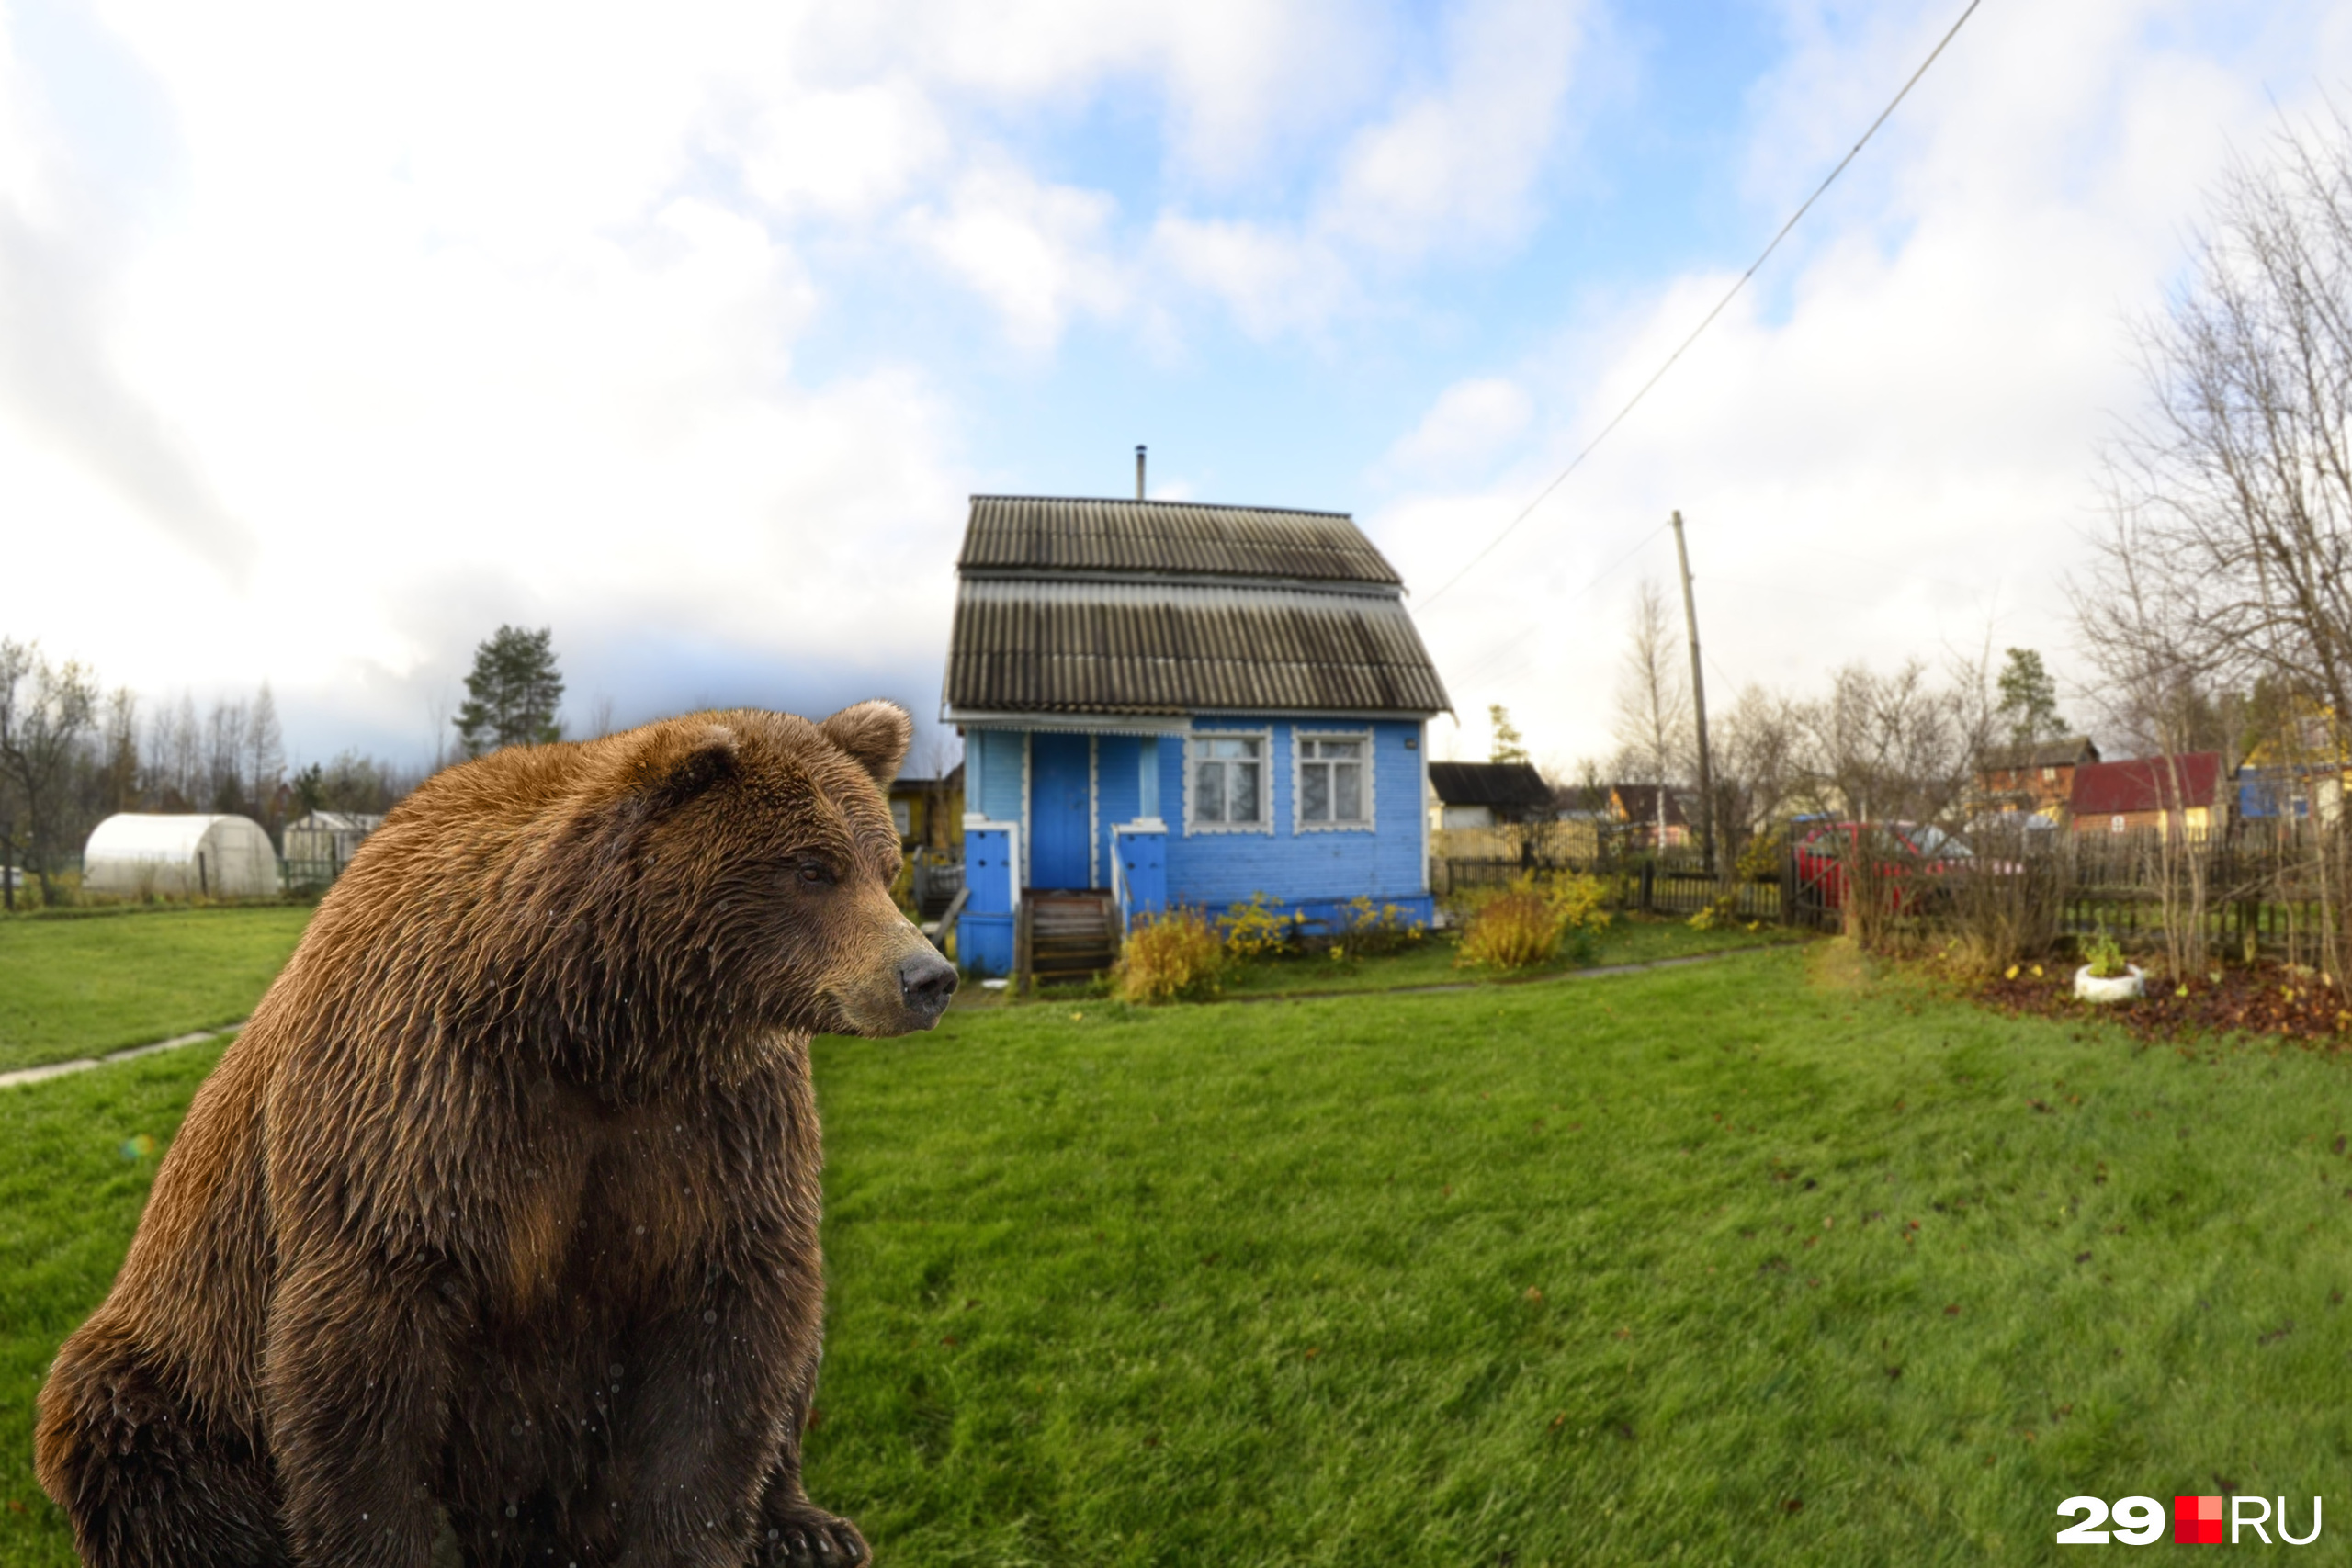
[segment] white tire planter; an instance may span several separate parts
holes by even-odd
[[[2076,998],[2093,1003],[2103,1003],[2138,999],[2144,995],[2143,973],[2138,966],[2128,966],[2122,976],[2104,978],[2094,976],[2088,964],[2077,969],[2075,977],[2074,993]]]

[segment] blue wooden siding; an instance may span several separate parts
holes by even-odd
[[[1110,869],[1114,852],[1114,829],[1147,814],[1141,804],[1140,761],[1146,742],[1139,737],[1105,735],[1096,739],[1098,804],[1095,849],[1096,863],[1102,868],[1102,885],[1110,886]]]
[[[1315,719],[1245,715],[1195,716],[1193,730],[1270,729],[1273,833],[1184,833],[1184,749],[1180,737],[1168,737],[1159,747],[1159,784],[1168,829],[1168,892],[1170,901],[1220,908],[1265,891],[1288,905],[1317,905],[1366,896],[1377,901],[1418,901],[1426,919],[1426,868],[1422,860],[1421,753],[1407,748],[1407,739],[1421,740],[1423,726],[1419,721]],[[1371,829],[1294,831],[1294,730],[1373,733],[1374,823]]]
[[[980,730],[974,732],[980,765],[976,810],[992,821],[1017,823],[1022,820],[1024,783],[1025,734],[1018,731]]]

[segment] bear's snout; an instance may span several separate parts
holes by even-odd
[[[876,944],[881,951],[867,950],[866,962],[828,992],[847,1032],[871,1037],[893,1036],[933,1028],[944,1013],[957,986],[957,973],[914,926],[891,911],[899,929],[896,937]]]
[[[928,945],[908,953],[899,964],[899,976],[903,1004],[916,1021],[914,1028],[927,1029],[935,1024],[957,987],[958,978],[956,969]]]

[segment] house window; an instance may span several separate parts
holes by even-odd
[[[2041,771],[2041,777],[2043,783],[2052,783],[2055,781],[2058,770],[2053,766],[2043,766]]]
[[[1297,831],[1370,828],[1373,820],[1371,775],[1367,765],[1372,744],[1369,734],[1336,734],[1295,731],[1295,770],[1294,791]]]
[[[910,804],[907,798],[897,798],[889,801],[889,807],[896,832],[902,840],[911,836]]]
[[[1187,746],[1187,830],[1272,832],[1266,761],[1267,736],[1261,734],[1205,734],[1192,736]]]

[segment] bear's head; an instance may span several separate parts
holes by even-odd
[[[897,772],[912,733],[908,714],[889,703],[869,700],[818,722],[761,710],[719,711],[668,720],[588,744],[597,856],[618,883],[612,914],[637,926],[625,942],[639,998],[701,1030],[898,1034],[935,1025],[957,985],[956,972],[895,905],[889,892],[901,866],[900,846],[883,791]]]

